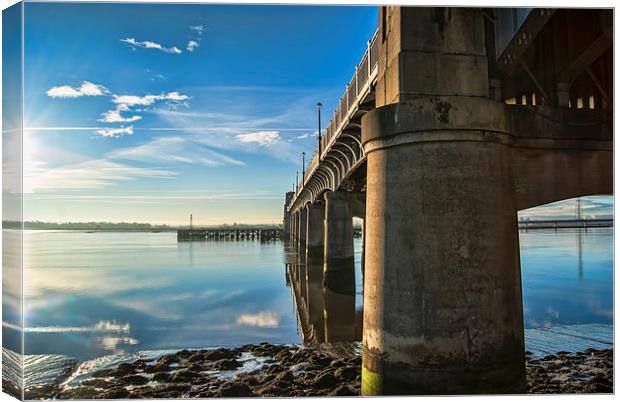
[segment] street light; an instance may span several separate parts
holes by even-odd
[[[322,105],[319,101],[316,106],[317,106],[318,118],[318,132],[317,136],[318,140],[318,157],[320,161],[321,155],[321,109]]]
[[[305,178],[305,152],[302,152],[302,187],[303,189]]]

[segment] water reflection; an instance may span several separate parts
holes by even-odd
[[[128,353],[140,350],[233,346],[263,341],[278,343],[292,343],[297,341],[294,313],[282,271],[284,256],[281,242],[262,243],[254,240],[177,243],[175,233],[96,233],[48,231],[42,232],[25,232],[24,253],[26,354],[64,354],[85,359],[113,353]]]
[[[284,242],[226,241],[176,242],[176,233],[94,233],[55,231],[33,232],[25,231],[24,238],[25,345],[27,354],[62,354],[85,359],[116,353],[129,353],[142,350],[237,346],[247,343],[315,343],[360,340],[362,323],[361,243],[355,238],[355,260],[338,267],[325,267],[321,259],[299,260],[299,254]],[[525,328],[593,323],[613,324],[613,231],[609,229],[588,229],[588,233],[581,231],[532,231],[520,234]],[[5,298],[3,336],[19,344],[19,326],[12,323],[19,315],[19,303],[10,304],[11,298]],[[325,281],[326,268],[332,279]]]
[[[588,230],[576,229],[524,231],[520,232],[521,259],[523,286],[524,318],[526,328],[535,328],[559,325],[569,325],[594,323],[601,324],[613,324],[613,228],[588,228]]]
[[[292,298],[297,314],[298,327],[303,344],[346,342],[357,341],[361,340],[362,316],[361,309],[356,312],[356,274],[355,263],[353,259],[327,265],[320,257],[307,256],[299,257],[297,261],[287,263],[286,268],[287,279],[291,285]]]

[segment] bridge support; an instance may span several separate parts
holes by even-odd
[[[345,292],[349,287],[350,271],[354,271],[353,264],[353,232],[352,217],[349,206],[349,198],[346,192],[342,191],[329,191],[325,193],[325,217],[324,256],[325,270],[324,281],[326,286],[338,292]]]
[[[299,212],[299,220],[298,243],[298,247],[300,254],[301,252],[305,253],[306,247],[307,225],[307,213],[306,208],[301,208]]]
[[[307,242],[307,250],[306,248],[307,255],[313,257],[318,256],[322,257],[324,249],[324,205],[320,202],[316,202],[307,206],[307,234],[306,238]]]
[[[325,194],[325,231],[324,258],[326,262],[339,261],[353,258],[353,234],[352,217],[349,206],[349,200],[346,192],[342,191],[327,191]]]
[[[298,220],[298,212],[292,212],[291,224],[292,224],[291,236],[291,240],[294,245],[296,245],[297,240],[299,223]]]
[[[362,117],[362,139],[367,157],[367,167],[362,395],[407,394],[521,393],[525,390],[524,341],[517,221],[517,209],[512,168],[512,149],[508,146],[503,104],[489,100],[482,11],[474,9],[434,9],[389,7],[390,18],[382,20],[392,24],[386,39],[387,55],[381,50],[377,91],[384,98],[378,100],[380,107]]]

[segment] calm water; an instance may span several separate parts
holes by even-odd
[[[84,360],[103,355],[144,350],[229,346],[266,341],[276,343],[299,343],[303,334],[298,331],[298,317],[294,302],[295,286],[288,283],[286,263],[296,258],[281,242],[236,241],[177,243],[175,233],[95,233],[56,231],[31,231],[26,233],[24,257],[26,354],[64,354]],[[521,234],[521,254],[526,328],[568,324],[613,323],[613,233],[610,228],[587,231],[532,231]],[[362,290],[360,270],[360,241],[356,239],[356,284],[354,299],[349,299],[350,312],[361,310]],[[4,339],[10,339],[12,330],[4,326]],[[335,306],[343,306],[339,298]]]

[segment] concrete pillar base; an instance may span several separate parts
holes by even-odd
[[[509,362],[503,367],[475,367],[465,368],[456,366],[452,369],[446,368],[425,368],[403,363],[388,362],[376,353],[364,349],[364,364],[362,368],[362,389],[363,395],[456,395],[479,394],[523,394],[525,389],[525,380],[521,369],[515,369],[513,364]]]
[[[517,222],[517,210],[512,168],[512,150],[503,120],[505,106],[487,99],[459,97],[439,97],[386,106],[369,113],[362,118],[362,136],[368,164],[364,298],[364,338],[362,385],[362,395],[405,394],[520,393],[525,392],[525,372],[523,320]]]
[[[316,203],[309,205],[307,209],[307,233],[306,240],[307,244],[306,251],[307,255],[312,258],[322,257],[324,250],[324,207],[322,203],[316,201]]]

